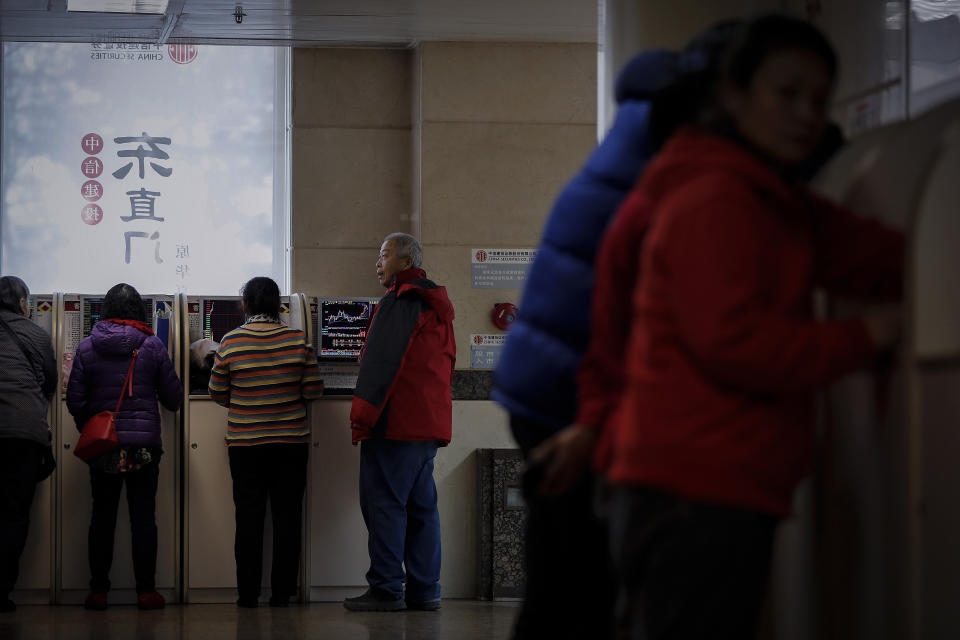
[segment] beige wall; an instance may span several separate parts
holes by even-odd
[[[419,126],[421,130],[419,197],[419,224],[428,275],[447,287],[456,310],[458,368],[469,368],[469,334],[496,332],[488,316],[495,302],[518,302],[520,290],[473,290],[469,250],[474,247],[531,247],[537,245],[542,227],[557,192],[579,167],[596,142],[596,45],[588,44],[422,43],[417,53],[420,82]]]
[[[488,291],[471,289],[470,251],[472,247],[529,247],[537,245],[544,220],[559,189],[579,167],[596,142],[596,44],[432,43],[421,44],[416,50],[294,49],[293,67],[291,289],[314,295],[380,295],[373,268],[377,248],[386,233],[408,230],[422,239],[428,276],[447,287],[455,308],[459,368],[468,368],[469,334],[496,331],[488,317],[494,302],[518,301],[520,290]]]
[[[518,301],[520,290],[472,290],[470,251],[473,247],[536,247],[545,220],[557,192],[581,164],[596,142],[596,45],[468,43],[422,43],[416,54],[418,91],[415,102],[415,129],[420,131],[415,164],[419,167],[414,197],[419,206],[416,229],[424,246],[425,266],[431,278],[446,286],[456,311],[458,368],[469,368],[469,334],[495,332],[489,317],[494,302]],[[504,411],[490,401],[455,402],[453,443],[438,454],[436,472],[444,537],[442,583],[447,597],[475,596],[477,571],[476,448],[514,447]]]
[[[489,401],[454,401],[453,406],[453,433],[450,445],[439,450],[436,458],[434,474],[438,489],[438,499],[442,536],[442,563],[440,580],[445,598],[468,598],[477,596],[479,525],[476,450],[482,448],[512,448],[516,447],[507,425],[507,417],[501,406]]]
[[[291,265],[291,290],[324,296],[375,296],[382,293],[375,276],[376,250],[385,235],[396,230],[409,231],[411,222],[411,90],[412,53],[408,50],[366,49],[294,49],[292,70],[293,84]]]
[[[378,246],[386,233],[407,230],[422,239],[427,276],[446,286],[456,311],[458,368],[469,368],[469,334],[494,332],[489,313],[494,302],[519,300],[520,290],[494,292],[471,289],[471,247],[531,247],[537,245],[543,224],[558,190],[580,166],[596,142],[596,44],[430,43],[411,50],[295,49],[293,61],[292,290],[314,295],[380,295],[373,268]],[[443,534],[442,583],[446,598],[476,596],[477,556],[476,449],[514,447],[504,411],[490,401],[455,401],[452,444],[438,453],[436,471]],[[354,456],[344,455],[332,463],[337,474],[356,476]],[[362,584],[366,558],[352,558],[346,573]],[[347,494],[322,510],[355,509],[356,495]],[[313,527],[323,526],[324,514],[312,514]],[[325,424],[325,429],[346,429],[347,425]],[[363,525],[355,516],[346,529]]]

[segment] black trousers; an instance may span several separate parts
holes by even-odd
[[[771,515],[735,508],[686,501],[656,490],[620,486],[612,491],[610,506],[611,550],[618,577],[620,591],[617,613],[618,637],[648,640],[707,638],[714,640],[755,638],[770,569],[773,539],[778,519]]]
[[[264,524],[268,497],[270,502],[273,528],[273,561],[271,575],[272,597],[291,597],[297,593],[302,531],[302,505],[305,488],[309,444],[269,444],[229,447],[230,468],[233,481],[233,493],[236,520],[235,551],[238,591],[241,598],[256,598],[260,596],[262,577]]]
[[[29,527],[29,520],[43,448],[38,444],[22,439],[7,438],[0,440],[0,598],[5,598],[13,590],[19,574],[19,561],[25,546]]]
[[[130,523],[134,574],[137,594],[152,593],[155,589],[155,579],[158,538],[155,514],[159,472],[159,462],[154,462],[135,471],[120,473],[108,473],[90,469],[93,507],[88,536],[88,556],[91,575],[90,588],[92,592],[108,592],[111,584],[109,576],[113,558],[115,531],[121,491],[125,484]]]
[[[515,625],[513,636],[515,640],[609,638],[612,632],[616,591],[615,581],[609,560],[607,524],[597,517],[594,505],[595,477],[586,472],[567,493],[556,497],[545,497],[536,492],[539,475],[534,468],[524,479],[524,495],[527,508],[527,522],[525,536],[525,560],[526,576],[525,597]],[[513,416],[510,423],[526,459],[532,448],[553,433],[538,424]]]

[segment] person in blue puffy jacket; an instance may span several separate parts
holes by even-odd
[[[679,57],[671,51],[652,51],[639,54],[628,63],[618,77],[615,91],[618,108],[613,126],[585,164],[560,193],[549,216],[522,297],[519,316],[511,329],[494,376],[493,398],[509,411],[511,429],[525,457],[539,444],[574,421],[576,410],[576,373],[590,337],[589,320],[595,253],[611,218],[651,157],[647,134],[652,94],[672,78]],[[604,637],[610,635],[615,588],[609,569],[605,528],[592,515],[592,479],[586,475],[560,497],[539,495],[535,468],[526,474],[524,492],[528,510],[526,548],[526,594],[514,631],[515,639],[539,637],[562,638]]]
[[[119,446],[89,461],[93,506],[88,541],[89,562],[91,573],[90,592],[85,601],[87,609],[105,609],[110,586],[109,573],[112,562],[115,528],[121,488],[126,485],[132,536],[133,563],[139,609],[158,609],[164,606],[164,599],[155,589],[157,542],[155,508],[160,458],[162,454],[161,423],[158,401],[171,411],[179,409],[183,400],[183,389],[166,349],[147,322],[143,300],[134,287],[123,283],[110,288],[102,302],[101,320],[94,325],[90,336],[80,343],[74,358],[66,394],[67,406],[80,431],[87,421],[101,411],[114,411],[121,394],[126,394],[115,419]],[[135,352],[136,359],[129,387],[123,386]]]

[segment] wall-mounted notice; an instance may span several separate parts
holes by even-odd
[[[157,300],[155,303],[154,317],[155,315],[155,333],[159,339],[163,342],[165,349],[170,352],[170,323],[172,316],[172,304],[168,302]]]
[[[63,345],[61,371],[61,379],[63,391],[66,391],[72,366],[72,361],[82,337],[82,306],[80,300],[68,300],[63,303],[62,332]]]
[[[506,339],[506,334],[471,334],[471,342],[470,365],[472,369],[494,369],[496,366]]]
[[[483,248],[475,248],[471,250],[472,274],[472,288],[481,289],[521,289],[524,285],[527,275],[536,253],[536,249],[528,248],[500,249]]]
[[[31,320],[36,324],[44,329],[47,333],[52,335],[53,331],[53,305],[51,296],[32,296],[28,301]]]

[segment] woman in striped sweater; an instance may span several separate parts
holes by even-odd
[[[271,606],[286,606],[296,591],[301,543],[302,503],[305,489],[310,429],[306,416],[305,401],[322,396],[323,384],[315,357],[303,331],[286,327],[279,322],[280,298],[278,285],[267,277],[255,277],[244,285],[242,293],[246,323],[224,336],[217,351],[209,383],[209,395],[218,403],[228,408],[226,443],[228,447],[236,519],[235,552],[239,598],[237,604],[243,607],[257,607],[260,593],[264,520],[267,499],[269,495],[273,524],[273,563],[271,577]]]

